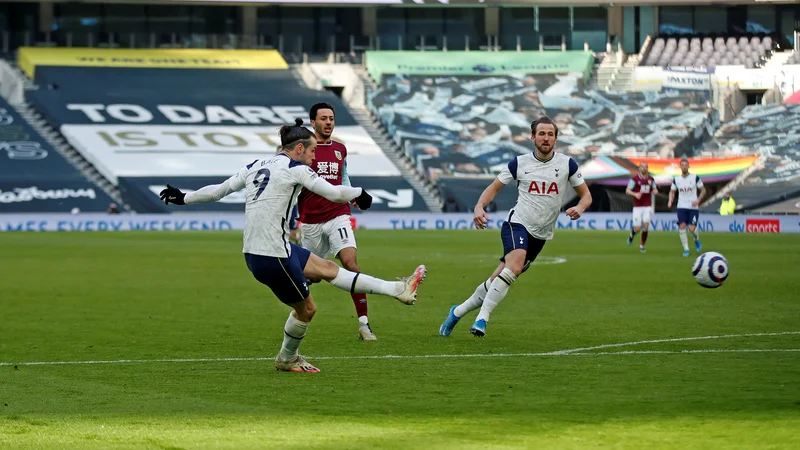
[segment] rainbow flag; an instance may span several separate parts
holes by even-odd
[[[665,185],[670,183],[673,176],[680,174],[680,158],[664,159],[640,157],[617,157],[601,156],[586,164],[590,170],[590,176],[584,176],[588,179],[595,179],[599,184],[616,185],[623,185],[627,183],[629,177],[635,174],[641,161],[648,163],[649,170],[659,185]],[[715,182],[728,181],[734,178],[757,160],[757,155],[713,158],[689,158],[690,172],[700,176],[705,182]]]

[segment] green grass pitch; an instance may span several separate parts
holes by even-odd
[[[323,370],[318,374],[277,373],[271,360],[278,350],[288,309],[249,275],[241,255],[241,233],[213,232],[161,233],[0,233],[0,363],[0,389],[0,448],[162,449],[195,448],[359,449],[610,448],[800,448],[800,235],[703,234],[704,247],[727,256],[732,275],[719,290],[698,287],[689,273],[693,257],[683,259],[677,233],[651,232],[646,255],[625,244],[625,233],[560,231],[542,252],[543,260],[565,259],[561,264],[536,265],[518,280],[493,315],[486,339],[476,339],[467,332],[475,313],[467,316],[448,339],[436,335],[450,305],[461,302],[492,271],[501,248],[498,231],[358,231],[359,259],[363,272],[390,279],[409,274],[419,262],[430,269],[415,307],[373,295],[369,300],[371,323],[379,341],[360,342],[350,296],[325,284],[311,287],[319,309],[300,351]],[[71,362],[58,365],[26,365],[22,362]],[[597,348],[592,347],[642,341],[662,341]],[[86,364],[73,361],[145,361]]]

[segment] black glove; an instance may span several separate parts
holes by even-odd
[[[366,210],[370,208],[373,200],[371,196],[362,188],[362,192],[360,196],[359,196],[354,200],[357,206],[362,210]]]
[[[184,196],[185,198],[185,193],[176,188],[171,186],[172,185],[167,184],[167,188],[162,190],[160,193],[160,199],[167,204],[172,203],[178,205],[185,205]]]

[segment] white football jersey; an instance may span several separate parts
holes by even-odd
[[[546,161],[539,160],[533,152],[512,159],[498,176],[498,180],[504,184],[516,181],[518,192],[518,199],[516,204],[509,214],[507,221],[523,225],[534,238],[545,240],[552,239],[557,220],[567,188],[580,186],[585,183],[579,170],[577,163],[570,157],[560,153],[554,153],[553,157]]]
[[[312,189],[318,176],[314,170],[300,162],[291,159],[285,154],[278,154],[268,159],[253,161],[219,186],[222,196],[245,189],[246,202],[245,209],[245,227],[243,235],[243,252],[258,255],[286,258],[292,254],[288,239],[290,215],[302,188]],[[186,195],[185,202],[190,203],[197,201],[203,194],[197,191]]]
[[[688,174],[685,178],[682,174],[674,177],[670,190],[678,192],[678,197],[677,208],[682,209],[698,209],[698,206],[693,206],[692,203],[698,199],[698,193],[704,186],[699,176],[693,174]]]

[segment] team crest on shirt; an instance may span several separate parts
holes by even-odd
[[[342,160],[342,155],[340,151],[336,150],[334,150],[334,153],[336,157],[338,160]]]

